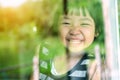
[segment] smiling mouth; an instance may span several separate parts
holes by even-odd
[[[69,40],[70,43],[79,44],[77,43],[82,43],[82,41],[80,40]]]
[[[77,44],[79,44],[83,42],[85,40],[80,38],[74,37],[75,38],[71,37],[73,38],[69,38],[66,40],[70,43]]]
[[[69,45],[69,43],[72,44],[77,44],[77,45],[82,43],[85,42],[85,39],[83,35],[82,34],[72,35],[68,34],[68,36],[66,36],[66,40]]]

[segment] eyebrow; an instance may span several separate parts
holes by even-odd
[[[85,21],[89,21],[92,22],[92,20],[88,18],[81,18],[78,20],[83,21],[81,20]]]
[[[63,19],[70,19],[68,16],[64,16]]]
[[[64,20],[70,20],[70,18],[66,16],[63,17],[64,21],[62,21],[62,24],[70,24],[70,22]]]

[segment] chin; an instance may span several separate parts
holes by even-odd
[[[73,47],[69,47],[68,49],[70,53],[77,53],[78,54],[79,52],[79,55],[82,51],[83,53],[84,48],[80,48],[79,46],[79,48]]]

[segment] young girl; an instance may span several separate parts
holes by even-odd
[[[90,56],[89,53],[85,52],[85,49],[91,45],[94,40],[95,34],[95,23],[88,10],[84,8],[78,8],[80,9],[73,8],[67,15],[63,15],[61,19],[60,24],[59,30],[61,39],[64,46],[66,50],[66,52],[61,54],[61,55],[53,57],[55,58],[53,59],[47,60],[45,59],[41,60],[40,63],[41,70],[40,71],[40,80],[100,80],[101,77],[99,68],[98,67],[95,59],[93,58],[95,57]],[[46,52],[47,54],[47,49],[44,48],[44,53]],[[39,54],[42,55],[46,55],[46,54]]]

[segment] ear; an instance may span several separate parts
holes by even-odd
[[[95,37],[98,37],[99,36],[99,32],[95,32]]]

